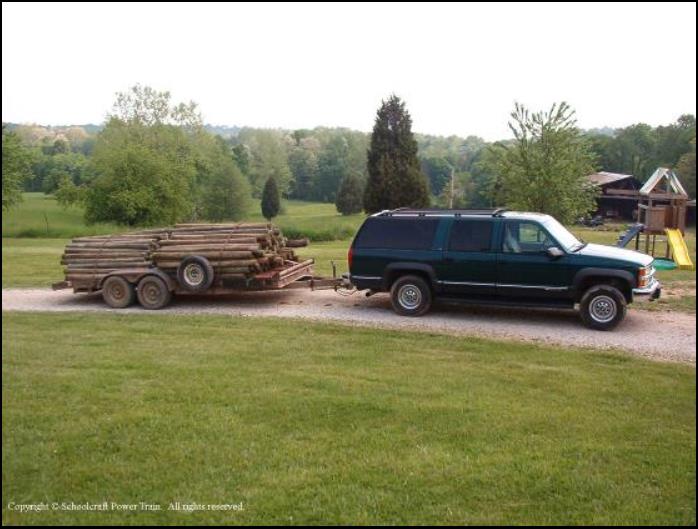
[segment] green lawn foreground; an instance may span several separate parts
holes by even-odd
[[[696,524],[696,380],[694,367],[655,363],[617,354],[411,333],[271,319],[93,314],[3,313],[3,524],[210,523],[245,524]],[[23,514],[8,510],[8,503],[43,502],[160,503],[163,512],[52,512]],[[165,510],[174,501],[213,504],[243,502],[241,512],[181,512]]]

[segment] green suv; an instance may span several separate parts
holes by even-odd
[[[349,250],[350,281],[358,290],[368,290],[367,296],[377,292],[390,292],[394,310],[401,315],[418,316],[428,311],[434,298],[464,303],[546,307],[573,308],[578,304],[582,321],[593,329],[610,330],[623,320],[628,302],[659,299],[661,288],[654,276],[653,258],[638,252],[580,241],[553,217],[544,214],[512,212],[503,209],[487,210],[421,210],[399,209],[372,214],[361,226]]]

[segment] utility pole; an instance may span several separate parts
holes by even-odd
[[[449,209],[453,209],[454,193],[454,183],[455,173],[454,166],[449,163],[451,167],[450,184],[449,208]]]

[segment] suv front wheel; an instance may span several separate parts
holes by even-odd
[[[588,327],[597,330],[610,330],[616,327],[625,317],[627,310],[627,304],[624,296],[616,287],[609,285],[597,285],[588,289],[583,296],[580,302],[580,314],[583,321]]]
[[[432,300],[432,293],[429,285],[423,278],[413,275],[407,275],[401,277],[394,282],[391,289],[391,300],[394,311],[399,315],[410,316],[421,316],[429,310]]]

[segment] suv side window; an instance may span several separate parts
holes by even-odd
[[[557,244],[553,240],[543,226],[535,222],[527,221],[506,221],[504,229],[504,235],[502,243],[502,251],[505,253],[540,253]]]
[[[436,218],[411,218],[389,217],[374,217],[366,220],[364,224],[356,238],[355,245],[358,248],[371,249],[426,250],[431,248],[436,230],[440,220]]]
[[[469,252],[489,252],[491,249],[491,241],[493,229],[493,222],[480,220],[455,220],[451,228],[448,249],[452,251]]]

